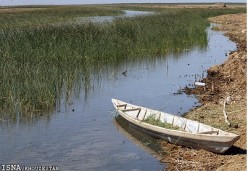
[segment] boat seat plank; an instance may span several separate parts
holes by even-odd
[[[121,109],[122,112],[125,112],[139,110],[140,112],[141,108],[131,108],[129,109]]]
[[[121,104],[119,105],[115,105],[119,108],[120,107],[125,107],[126,109],[127,105],[128,104]]]
[[[216,133],[218,135],[219,134],[219,130],[214,131],[213,129],[213,131],[209,131],[197,132],[197,134],[211,134]]]
[[[146,115],[147,113],[147,109],[146,109],[142,119],[141,118],[142,121],[145,120]]]

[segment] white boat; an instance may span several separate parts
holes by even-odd
[[[139,106],[127,103],[116,99],[112,99],[112,103],[119,114],[122,117],[127,121],[133,126],[138,129],[157,138],[160,138],[170,143],[188,147],[204,149],[212,152],[219,153],[223,153],[227,151],[241,136],[235,134],[224,131],[210,126],[196,121],[191,120],[178,116]],[[158,126],[147,123],[146,121],[150,116],[162,123],[166,123],[172,126],[171,128],[163,127]],[[175,127],[178,129],[172,128]]]

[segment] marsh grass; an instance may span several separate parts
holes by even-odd
[[[35,28],[41,26],[62,22],[65,22],[70,21],[77,17],[98,16],[104,16],[109,15],[113,16],[122,14],[123,12],[117,9],[112,8],[105,6],[27,6],[29,7],[24,7],[6,8],[2,12],[0,8],[0,24],[1,22],[0,28],[13,29],[28,28]]]
[[[126,61],[139,61],[145,58],[155,56],[161,56],[171,53],[180,53],[194,47],[201,47],[203,48],[207,46],[207,36],[205,30],[208,25],[207,17],[223,13],[238,12],[237,10],[230,11],[220,10],[199,10],[195,9],[187,10],[185,9],[160,11],[160,13],[148,16],[141,16],[133,18],[119,18],[110,23],[89,23],[70,25],[56,26],[49,24],[60,21],[67,21],[73,17],[85,15],[107,15],[120,13],[117,9],[113,8],[80,7],[75,10],[71,7],[50,7],[39,11],[17,12],[18,13],[5,14],[0,16],[1,27],[0,34],[0,70],[2,73],[0,76],[0,109],[2,113],[7,113],[14,117],[18,111],[25,117],[33,116],[33,113],[49,110],[53,110],[64,92],[67,100],[69,101],[74,93],[74,88],[82,86],[85,92],[87,99],[87,93],[91,86],[92,78],[92,73],[100,73],[104,68],[113,67],[118,68],[118,66]],[[14,23],[10,23],[13,19]]]

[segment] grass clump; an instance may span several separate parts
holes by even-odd
[[[155,115],[151,115],[147,117],[144,121],[144,122],[157,126],[162,127],[167,129],[180,130],[180,127],[172,125],[172,124],[164,122],[159,121],[161,120],[156,119],[156,115],[154,114]]]

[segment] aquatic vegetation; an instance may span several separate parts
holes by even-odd
[[[113,16],[122,14],[123,12],[117,9],[112,8],[103,6],[28,6],[20,7],[22,6],[14,8],[10,7],[5,9],[5,11],[0,10],[0,29],[8,29],[35,28],[41,26],[45,26],[56,23],[65,22],[71,21],[77,17],[98,16],[102,16],[109,15]]]
[[[112,67],[118,68],[120,64],[126,61],[139,61],[145,58],[152,58],[152,56],[163,56],[169,53],[180,53],[194,47],[206,47],[207,43],[207,36],[205,30],[208,25],[207,17],[223,13],[240,12],[236,9],[230,10],[200,10],[196,9],[192,10],[183,9],[177,10],[162,10],[158,13],[153,15],[130,18],[119,18],[110,23],[93,23],[89,22],[82,24],[59,25],[53,24],[62,21],[66,22],[74,17],[85,15],[110,15],[122,13],[115,8],[110,8],[82,7],[75,10],[71,7],[51,7],[43,10],[22,12],[0,15],[0,70],[2,73],[0,76],[0,112],[15,117],[17,113],[21,113],[21,116],[28,117],[33,116],[34,113],[41,113],[48,110],[53,110],[63,95],[68,102],[72,96],[83,89],[86,95],[91,86],[92,78],[93,73],[99,75],[101,70],[105,68]],[[13,19],[13,24],[9,21]]]
[[[164,122],[159,121],[161,120],[156,119],[156,115],[154,114],[155,115],[151,115],[144,120],[144,122],[157,126],[162,127],[168,129],[176,130],[180,130],[180,127],[172,125],[172,124]]]

